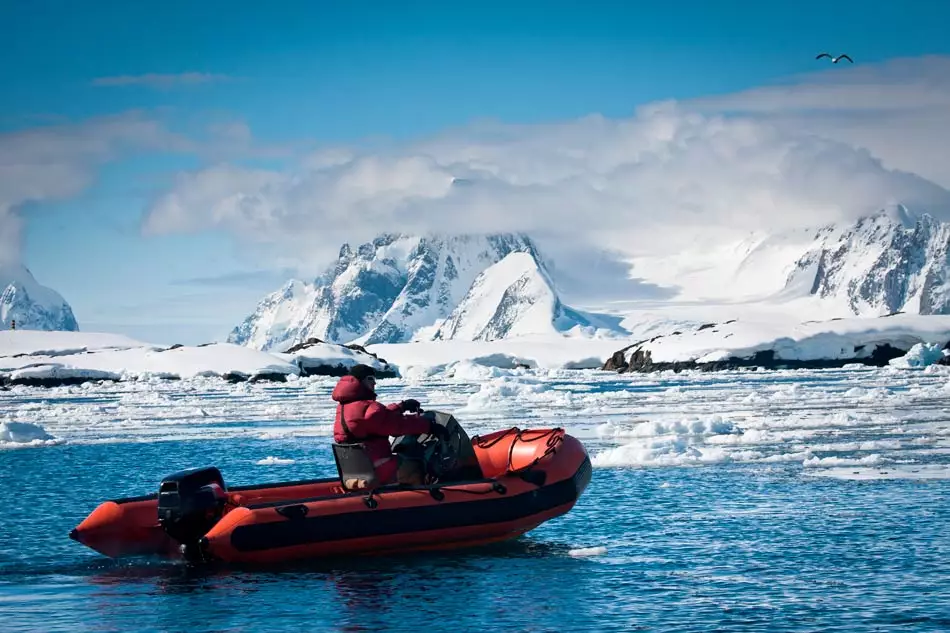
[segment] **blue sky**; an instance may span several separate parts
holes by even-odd
[[[31,165],[50,192],[25,201],[8,180],[0,180],[0,203],[10,204],[24,221],[23,232],[8,238],[20,243],[20,256],[41,283],[59,290],[73,306],[82,329],[118,331],[149,340],[190,343],[223,338],[264,293],[277,288],[300,258],[272,258],[281,241],[255,251],[228,225],[143,235],[143,219],[181,175],[223,164],[275,173],[293,169],[306,153],[337,146],[390,149],[461,130],[468,136],[481,120],[528,126],[569,122],[593,114],[622,120],[650,102],[739,94],[827,68],[813,58],[818,51],[849,52],[860,67],[877,67],[895,58],[950,54],[950,3],[797,2],[793,3],[713,2],[546,2],[287,2],[124,3],[4,2],[0,19],[6,62],[0,66],[0,154],[21,155],[20,147],[41,148]],[[126,132],[130,120],[154,122],[160,130]],[[104,132],[96,122],[116,116],[120,123]],[[891,140],[874,138],[883,153]],[[45,169],[61,161],[67,172]],[[78,185],[62,184],[76,174]]]

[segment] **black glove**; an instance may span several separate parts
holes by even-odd
[[[414,399],[409,399],[401,402],[400,405],[401,409],[405,412],[414,413],[420,411],[421,407],[420,403]]]
[[[447,440],[449,436],[448,430],[444,427],[436,422],[435,420],[430,420],[430,435],[436,436],[441,440]]]

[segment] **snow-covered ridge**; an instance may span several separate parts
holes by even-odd
[[[118,381],[156,379],[186,379],[198,377],[220,377],[231,381],[258,380],[286,380],[291,376],[324,375],[342,375],[354,364],[360,363],[372,366],[384,377],[399,375],[396,367],[367,352],[324,343],[313,342],[289,353],[274,354],[226,343],[215,343],[198,346],[157,346],[116,335],[95,333],[26,331],[0,331],[0,384],[18,384],[49,386],[106,380]]]
[[[886,317],[838,319],[830,321],[795,323],[776,321],[734,320],[723,323],[712,323],[659,335],[617,351],[605,365],[605,369],[621,371],[653,371],[669,369],[724,369],[746,366],[779,367],[831,367],[854,363],[882,365],[909,352],[916,346],[950,346],[950,316],[928,316],[901,314]]]
[[[376,370],[378,378],[398,377],[398,369],[376,354],[357,344],[338,345],[329,343],[313,338],[293,346],[285,352],[273,352],[274,356],[299,367],[303,375],[342,375],[354,365],[363,364],[371,366]]]
[[[616,334],[617,324],[587,318],[579,312],[566,307],[558,297],[552,280],[531,253],[517,252],[510,254],[478,275],[465,297],[459,303],[450,316],[436,331],[433,340],[456,340],[489,341],[527,335],[552,335],[568,332],[593,336],[601,328],[607,335]]]
[[[0,329],[9,329],[14,320],[18,329],[52,331],[77,331],[79,328],[70,305],[55,291],[38,283],[32,274],[26,267],[17,265],[0,266]]]
[[[691,248],[660,255],[634,257],[630,260],[633,276],[672,291],[672,302],[702,302],[701,311],[714,305],[733,306],[733,317],[750,308],[780,307],[781,311],[794,311],[801,320],[857,316],[878,316],[899,312],[919,314],[950,314],[950,224],[924,212],[916,213],[898,204],[851,223],[785,231],[773,234],[751,234],[710,244],[706,236]]]
[[[799,259],[788,280],[788,287],[808,285],[810,294],[823,298],[835,297],[845,301],[855,315],[882,315],[901,311],[920,314],[950,314],[950,224],[940,222],[928,214],[914,215],[901,205],[860,220],[850,227],[826,227],[817,234],[815,246]]]
[[[529,237],[521,234],[407,236],[386,234],[355,249],[344,243],[336,264],[312,283],[291,280],[282,289],[265,297],[251,316],[233,330],[227,341],[263,350],[281,350],[309,338],[370,345],[473,336],[488,340],[516,332],[544,333],[552,329],[546,322],[552,321],[556,329],[569,330],[576,325],[620,328],[608,319],[588,322],[585,316],[562,306],[545,268],[545,261]],[[499,268],[494,267],[512,255],[519,255]],[[469,314],[491,311],[487,319]],[[490,288],[498,288],[498,292],[489,291],[487,297],[480,296]],[[550,318],[538,314],[550,312]],[[483,298],[491,305],[481,305]],[[492,316],[498,321],[489,325]],[[589,330],[576,330],[577,335]]]

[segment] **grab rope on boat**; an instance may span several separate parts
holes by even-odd
[[[529,471],[547,456],[555,453],[559,444],[563,442],[563,429],[559,427],[544,431],[527,429],[523,430],[513,427],[492,440],[483,440],[477,436],[473,439],[473,443],[479,448],[488,449],[494,446],[502,440],[514,433],[515,437],[512,441],[509,448],[505,474],[519,474]],[[529,464],[518,469],[512,469],[513,450],[519,441],[526,443],[536,442],[542,440],[546,440],[546,447],[544,452]],[[535,437],[527,438],[525,434],[539,434]]]
[[[454,484],[450,483],[443,485],[434,484],[425,489],[417,489],[416,492],[427,492],[437,500],[441,501],[444,497],[443,491],[447,490],[457,492],[473,495],[485,495],[495,493],[502,495],[507,494],[507,487],[495,480],[491,480],[489,488],[482,490],[472,490],[461,486],[473,485],[471,484]],[[488,484],[490,482],[476,482]]]
[[[559,427],[542,431],[513,427],[492,440],[484,440],[477,436],[473,437],[473,444],[482,449],[489,449],[513,434],[516,435],[509,446],[505,471],[505,475],[518,475],[540,487],[544,484],[542,476],[539,482],[525,476],[544,458],[557,452],[557,448],[563,441],[563,428]],[[414,492],[428,494],[438,501],[443,501],[445,490],[473,495],[484,495],[494,493],[505,495],[508,488],[493,478],[489,488],[482,490],[472,490],[464,486],[472,484],[452,484],[440,485],[436,483],[427,485],[423,488],[415,488]],[[518,442],[532,443],[544,440],[546,445],[543,453],[521,468],[515,469],[512,466],[514,448]],[[375,497],[392,491],[374,490],[364,497],[364,503],[373,510],[379,505]]]

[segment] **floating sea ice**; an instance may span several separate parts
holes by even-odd
[[[618,424],[612,421],[599,425],[596,430],[597,435],[602,438],[653,437],[676,435],[714,436],[724,434],[740,434],[741,432],[733,422],[723,419],[717,415],[700,418],[676,420],[666,422],[642,420],[635,421],[625,424]]]
[[[844,458],[832,456],[822,458],[814,457],[803,460],[803,467],[807,468],[839,466],[864,466],[877,465],[882,463],[882,459],[880,454],[872,454],[862,458]]]
[[[689,444],[688,438],[680,436],[645,439],[602,451],[592,457],[592,465],[596,467],[651,466],[664,466],[717,463],[729,461],[729,454],[721,448],[712,446],[698,446]]]
[[[450,365],[447,372],[453,380],[478,382],[493,378],[497,378],[512,373],[509,371],[495,366],[479,364],[468,360],[464,360]]]
[[[812,469],[806,471],[805,475],[854,480],[882,480],[895,479],[918,480],[950,480],[950,466],[943,464],[932,464],[930,465],[898,466],[890,466],[873,468],[865,467],[839,467]]]
[[[256,462],[256,465],[263,465],[267,466],[274,465],[287,465],[294,464],[296,460],[292,459],[281,458],[273,456],[269,456]]]
[[[603,546],[596,546],[598,547],[593,547],[573,549],[569,550],[568,554],[573,557],[588,557],[602,555],[607,553],[607,548]]]
[[[0,424],[0,447],[37,446],[43,446],[62,443],[62,441],[49,434],[42,426],[36,424],[24,422],[5,421]]]
[[[917,343],[903,356],[888,361],[890,366],[904,369],[920,367],[926,367],[932,365],[944,357],[944,353],[943,346],[939,344]]]

